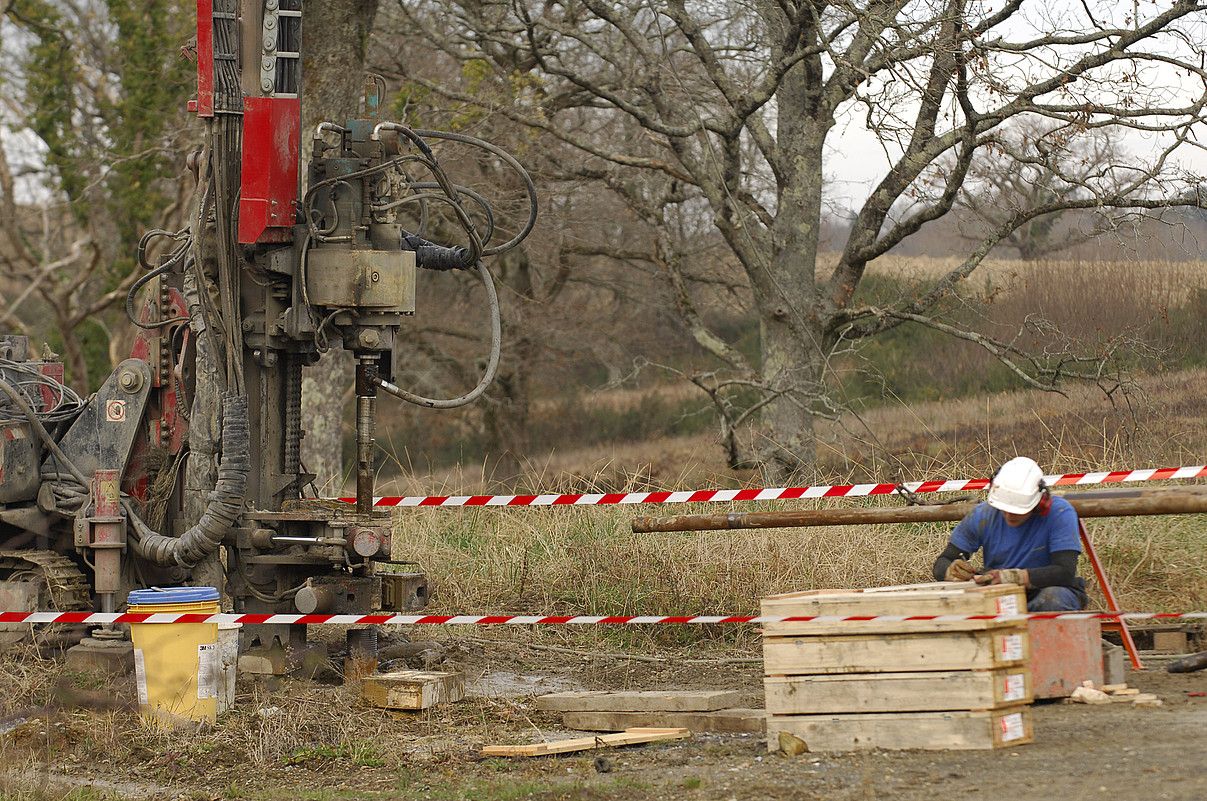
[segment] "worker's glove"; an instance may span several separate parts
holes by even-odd
[[[1024,587],[1029,587],[1029,575],[1027,569],[995,569],[976,576],[975,581],[981,585],[1014,584]]]
[[[950,563],[945,572],[944,581],[962,582],[970,580],[976,575],[975,570],[971,563],[964,559],[956,559]]]

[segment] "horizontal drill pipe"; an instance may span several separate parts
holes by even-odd
[[[637,533],[799,527],[841,525],[959,521],[977,505],[975,501],[953,504],[886,507],[809,509],[762,512],[635,518],[632,523],[632,530]],[[1097,493],[1074,493],[1061,496],[1070,502],[1081,518],[1200,513],[1207,512],[1207,486],[1158,490],[1114,490]]]

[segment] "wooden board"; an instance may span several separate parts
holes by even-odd
[[[729,690],[702,690],[698,691],[607,691],[561,692],[539,696],[535,702],[538,710],[560,712],[589,711],[620,712],[624,711],[643,712],[659,711],[674,712],[703,712],[735,707],[739,703],[740,693]]]
[[[832,615],[843,616],[908,615],[996,615],[1026,613],[1026,598],[1023,589],[1014,585],[981,586],[970,582],[944,582],[862,590],[814,590],[771,596],[761,601],[761,614],[771,616],[799,616]],[[953,621],[851,621],[839,623],[788,622],[763,624],[765,636],[801,636],[846,634],[957,631],[972,631],[1018,626],[1019,622],[957,620]]]
[[[787,732],[804,741],[811,753],[875,749],[971,750],[1011,747],[1031,742],[1033,737],[1030,709],[1024,706],[992,711],[969,711],[884,714],[772,716],[767,717],[768,750],[779,751],[779,732]]]
[[[692,732],[741,733],[763,733],[765,713],[762,709],[733,708],[704,712],[644,712],[622,711],[578,711],[566,712],[563,716],[563,725],[567,728],[586,731],[621,731],[637,727],[652,727],[685,728]]]
[[[768,677],[764,680],[767,713],[772,714],[874,713],[996,709],[1032,702],[1030,671],[1024,667],[991,671],[961,671]]]
[[[933,634],[876,634],[822,637],[766,637],[763,643],[765,675],[795,675],[825,673],[899,673],[904,672],[978,670],[1024,665],[1030,653],[1025,626],[1010,629],[996,629],[985,631],[962,631]]]
[[[682,728],[634,728],[621,733],[601,735],[522,745],[495,745],[483,747],[480,753],[484,756],[509,757],[531,757],[636,744],[683,739],[690,737],[690,731]]]
[[[380,708],[408,710],[427,709],[438,704],[449,703],[461,700],[464,694],[464,680],[459,673],[407,670],[367,676],[363,681],[362,696],[371,704]]]

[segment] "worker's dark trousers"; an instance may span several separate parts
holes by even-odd
[[[1087,600],[1085,593],[1069,587],[1059,586],[1054,586],[1031,591],[1028,595],[1027,608],[1028,612],[1051,612],[1078,611],[1085,608]]]

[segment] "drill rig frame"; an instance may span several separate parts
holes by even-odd
[[[6,555],[28,549],[69,559],[92,583],[92,607],[115,612],[132,588],[172,582],[221,583],[236,611],[251,613],[362,613],[415,611],[429,599],[426,577],[406,561],[401,571],[378,569],[397,552],[390,513],[373,509],[374,429],[378,390],[429,408],[453,408],[476,400],[493,380],[501,348],[500,311],[492,277],[481,260],[519,245],[536,223],[536,191],[523,166],[494,145],[461,134],[419,130],[373,117],[322,123],[312,132],[304,193],[301,189],[301,53],[303,12],[300,0],[197,0],[198,93],[189,106],[205,124],[205,143],[189,160],[199,180],[188,227],[178,232],[150,231],[139,247],[139,260],[149,272],[132,288],[127,310],[141,331],[134,357],[122,363],[96,395],[84,401],[62,385],[62,365],[32,359],[20,337],[0,341],[0,434],[22,442],[0,454],[0,601],[16,590],[4,583]],[[457,398],[431,400],[400,388],[402,328],[416,312],[416,272],[420,269],[475,271],[486,289],[491,321],[491,355],[479,386]],[[302,465],[302,375],[338,342],[356,359],[357,504],[348,506],[302,498],[314,478]],[[528,198],[528,219],[509,241],[493,245],[494,215],[481,195],[448,179],[430,142],[451,141],[484,149],[516,173]],[[244,631],[243,645],[279,654],[306,641],[303,626],[253,626]],[[461,244],[444,246],[425,239],[429,204],[447,208]],[[145,262],[150,243],[159,236],[171,239],[170,251],[154,265]],[[134,313],[134,294],[148,284],[156,291],[141,316]],[[24,584],[18,604],[45,603]],[[283,659],[269,658],[273,673],[284,670]],[[380,107],[383,84],[366,106]],[[32,374],[50,376],[40,383],[17,379]]]

